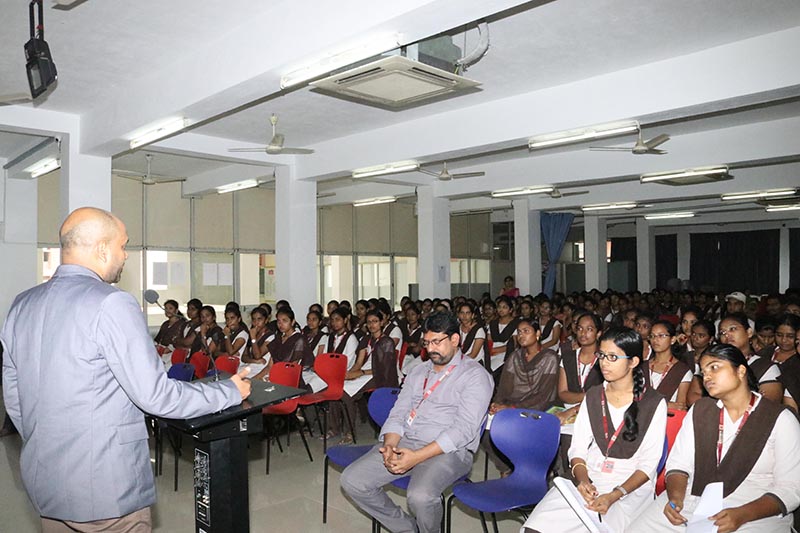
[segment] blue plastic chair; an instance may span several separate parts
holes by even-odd
[[[374,445],[339,445],[327,449],[324,461],[323,513],[323,523],[326,523],[327,516],[329,462],[345,468],[370,451]],[[387,387],[374,390],[371,394],[368,403],[368,411],[373,421],[379,426],[383,426],[391,411],[397,399],[400,389]]]
[[[187,363],[178,363],[171,366],[167,374],[169,378],[176,379],[182,381],[191,381],[194,375],[195,368],[193,364]]]
[[[508,477],[473,483],[467,481],[454,485],[452,494],[447,500],[447,516],[448,532],[450,527],[453,498],[457,499],[469,507],[479,512],[484,532],[488,531],[484,513],[491,513],[494,531],[497,532],[496,513],[534,505],[540,501],[548,490],[547,478],[549,469],[558,451],[560,432],[560,422],[557,417],[543,412],[525,409],[505,409],[495,414],[490,431],[490,436],[493,443],[512,463],[513,471]]]

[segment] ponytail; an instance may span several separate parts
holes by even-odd
[[[626,411],[624,417],[625,428],[622,434],[624,440],[630,442],[636,440],[639,432],[638,417],[638,403],[641,399],[645,391],[646,387],[644,375],[641,363],[633,369],[633,401]]]

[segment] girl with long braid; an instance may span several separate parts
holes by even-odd
[[[646,386],[642,358],[643,341],[640,335],[630,328],[610,328],[601,338],[598,356],[605,383],[588,389],[576,420],[569,455],[572,475],[587,510],[600,515],[603,523],[611,531],[624,531],[653,497],[657,467],[662,454],[666,429],[667,407],[663,396]],[[522,528],[522,533],[585,532],[586,528],[558,490],[553,487],[536,507]]]

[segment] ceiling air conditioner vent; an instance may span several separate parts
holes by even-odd
[[[399,108],[444,95],[468,90],[477,87],[480,83],[401,56],[391,56],[328,77],[310,84],[318,90],[372,103],[391,108]]]

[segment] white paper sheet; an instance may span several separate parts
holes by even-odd
[[[233,265],[230,263],[218,263],[218,284],[221,286],[233,286]]]
[[[705,488],[702,494],[699,502],[687,524],[687,533],[717,533],[718,528],[708,518],[720,512],[723,508],[723,482],[709,483]]]
[[[187,285],[187,276],[186,267],[185,263],[181,262],[170,262],[170,285],[175,285],[182,286]]]
[[[166,286],[169,284],[168,273],[168,262],[152,262],[152,276],[151,285],[157,285]]]
[[[216,263],[203,263],[203,286],[218,286],[218,269]]]
[[[591,533],[609,533],[609,529],[600,520],[598,513],[590,511],[585,507],[585,501],[571,481],[565,478],[559,477],[554,478],[554,484],[570,506]]]

